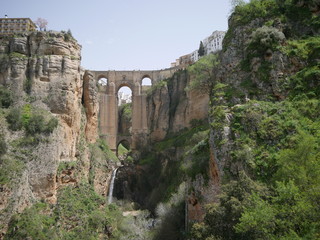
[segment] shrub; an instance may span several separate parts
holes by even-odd
[[[31,116],[28,122],[24,125],[26,133],[29,135],[33,135],[42,133],[45,129],[45,121],[43,116],[38,114],[34,114],[36,115],[31,115]]]
[[[74,40],[74,38],[70,29],[67,29],[69,30],[65,33],[64,34],[64,40],[67,42],[72,41],[70,40]]]
[[[30,95],[32,87],[32,80],[30,78],[26,78],[24,82],[24,91],[28,94]]]
[[[113,205],[104,206],[105,199],[95,193],[91,187],[85,184],[81,184],[76,187],[67,187],[60,189],[57,204],[52,207],[45,203],[39,202],[35,204],[31,207],[26,209],[20,214],[15,214],[9,223],[8,231],[4,239],[15,239],[19,240],[26,239],[52,239],[56,240],[61,239],[75,239],[84,240],[109,239],[115,237],[111,239],[119,239],[119,228],[123,218],[121,212]]]
[[[49,210],[48,206],[44,203],[38,203],[33,206],[25,210],[23,214],[19,215],[14,215],[9,224],[9,228],[5,239],[14,239],[18,240],[29,239],[57,239],[57,237],[52,236],[53,232],[51,226],[54,222],[54,218],[46,215],[41,212]]]
[[[273,50],[282,43],[285,39],[285,35],[280,31],[276,28],[272,27],[263,26],[252,33],[252,38],[250,43],[248,47],[250,51],[251,50],[256,50],[261,54],[265,54],[265,53],[268,49]]]
[[[22,126],[23,126],[21,117],[21,113],[20,109],[16,108],[12,108],[14,109],[11,109],[6,118],[7,121],[9,125],[9,129],[14,131],[21,130]]]
[[[6,153],[7,149],[7,145],[3,136],[1,134],[0,137],[0,157]]]
[[[201,92],[209,94],[210,93],[215,80],[216,80],[215,69],[219,64],[218,56],[214,54],[210,54],[200,59],[196,63],[189,67],[188,68],[188,72],[191,76],[189,85],[186,88],[187,91],[197,90]]]
[[[58,126],[58,119],[53,117],[53,118],[50,119],[46,125],[44,129],[44,132],[48,134],[52,133],[54,129]]]
[[[20,174],[24,167],[24,165],[22,161],[17,160],[13,158],[8,158],[4,157],[1,159],[0,170],[0,185],[2,185],[10,183],[10,181],[15,179],[17,178],[16,175]]]
[[[24,128],[26,134],[30,136],[34,136],[38,134],[42,134],[43,133],[48,134],[52,133],[54,129],[58,126],[58,120],[54,117],[50,118],[50,120],[46,122],[45,116],[44,113],[39,112],[35,112],[32,108],[30,104],[23,105],[22,112],[19,108],[15,108],[11,109],[6,118],[7,121],[9,125],[9,129],[13,130],[14,131],[20,130]]]
[[[234,8],[234,12],[232,15],[233,20],[233,24],[238,25],[243,25],[247,24],[253,20],[259,18],[264,18],[266,19],[278,14],[279,14],[279,10],[277,5],[274,0],[251,0],[249,3],[245,4],[239,4]]]
[[[4,87],[0,86],[0,108],[8,108],[13,102],[12,94],[10,90]]]

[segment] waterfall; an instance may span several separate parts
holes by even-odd
[[[115,179],[116,177],[116,175],[118,168],[115,168],[112,173],[111,181],[110,183],[108,195],[108,204],[111,204],[112,202],[113,192]]]

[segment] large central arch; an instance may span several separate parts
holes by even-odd
[[[111,150],[115,152],[119,143],[122,139],[118,134],[118,100],[117,95],[118,91],[121,87],[126,86],[130,88],[132,92],[132,123],[130,147],[133,151],[137,148],[139,144],[144,144],[147,138],[148,131],[147,118],[146,93],[145,88],[142,90],[142,79],[147,75],[153,83],[174,74],[170,71],[166,72],[156,71],[90,71],[97,82],[101,79],[105,79],[106,84],[101,85],[99,88],[99,128],[101,136],[105,138]]]
[[[132,91],[132,125],[130,147],[133,150],[137,149],[141,145],[146,144],[148,132],[147,114],[146,89],[150,86],[142,88],[142,80],[146,77],[151,78],[152,85],[161,80],[172,76],[177,69],[164,69],[166,70],[146,71],[90,71],[97,82],[101,79],[107,79],[107,83],[99,87],[99,115],[100,119],[99,124],[100,135],[105,138],[111,150],[115,152],[121,138],[118,134],[118,103],[117,94],[119,89],[123,86],[129,87]]]

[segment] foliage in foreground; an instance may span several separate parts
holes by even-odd
[[[30,208],[26,209],[23,213],[14,215],[10,222],[8,231],[4,239],[13,239],[17,240],[22,239],[91,239],[101,239],[102,236],[107,239],[118,239],[120,231],[118,228],[122,220],[122,215],[115,205],[105,205],[105,199],[95,193],[89,185],[82,184],[76,187],[66,187],[60,191],[57,204],[52,206],[42,202],[37,203]]]

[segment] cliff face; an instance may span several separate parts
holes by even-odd
[[[185,91],[190,78],[186,70],[182,70],[174,74],[172,78],[156,83],[147,99],[148,127],[149,125],[150,136],[151,142],[163,140],[168,133],[176,133],[183,129],[191,126],[191,122],[197,120],[207,120],[208,110],[209,96],[196,91]]]
[[[315,214],[319,209],[319,205],[315,200],[319,195],[310,197],[309,192],[320,187],[318,177],[305,175],[303,171],[316,173],[320,167],[319,157],[313,157],[319,154],[320,146],[313,140],[318,139],[319,109],[319,95],[320,91],[319,78],[320,47],[319,34],[319,1],[250,1],[250,3],[238,6],[229,20],[229,29],[224,40],[224,50],[218,54],[220,63],[215,70],[216,77],[212,83],[213,87],[210,102],[210,135],[209,142],[212,155],[212,159],[220,179],[220,196],[215,195],[212,199],[217,202],[207,205],[206,216],[201,224],[195,224],[192,230],[194,239],[216,238],[221,239],[253,239],[266,238],[270,239],[295,238],[292,236],[316,238],[319,233],[319,214]],[[296,195],[288,188],[296,190],[301,198],[290,201]],[[299,181],[303,175],[306,181]],[[263,216],[264,209],[269,213]],[[297,208],[299,212],[290,211]],[[273,217],[266,221],[268,215]]]
[[[310,98],[318,92],[317,74],[310,69],[316,69],[319,56],[317,48],[318,42],[319,26],[311,22],[319,18],[319,13],[309,6],[305,1],[299,3],[286,6],[289,10],[284,10],[280,3],[271,2],[267,4],[249,4],[241,10],[240,6],[229,19],[229,29],[224,40],[224,49],[219,54],[219,65],[216,71],[216,77],[214,85],[222,83],[224,87],[213,91],[210,119],[213,127],[211,134],[211,144],[221,175],[225,168],[234,170],[240,167],[233,163],[230,153],[235,143],[231,125],[237,109],[253,101],[277,102],[292,99],[304,92]],[[255,15],[253,11],[260,11],[267,6],[271,8],[261,16]],[[310,77],[302,74],[310,70]],[[240,12],[247,8],[246,15]],[[218,116],[221,109],[223,114]],[[298,7],[302,7],[301,13]],[[300,15],[303,11],[305,16]],[[295,11],[296,16],[291,13]]]
[[[92,154],[86,143],[95,143],[97,139],[97,122],[98,110],[96,85],[89,73],[81,69],[80,64],[81,55],[80,54],[81,47],[68,33],[36,32],[28,35],[20,35],[16,37],[4,36],[0,38],[0,85],[4,86],[10,93],[13,100],[9,109],[2,109],[1,120],[1,133],[6,145],[7,150],[5,155],[1,157],[1,175],[8,166],[14,168],[6,176],[6,181],[2,182],[0,198],[1,222],[5,224],[13,213],[20,212],[36,200],[44,200],[50,203],[55,203],[57,199],[57,190],[63,185],[76,183],[83,179],[92,178],[97,191],[101,194],[106,194],[106,185],[108,168],[105,158],[99,168],[95,168],[92,159]],[[42,133],[30,134],[30,121],[34,115],[46,119],[58,119],[58,124],[52,133]],[[8,116],[14,109],[18,109],[21,113],[24,124],[22,128],[15,130],[8,123]],[[33,144],[25,143],[31,139]],[[35,120],[36,127],[40,120]],[[33,139],[39,139],[36,144]]]

